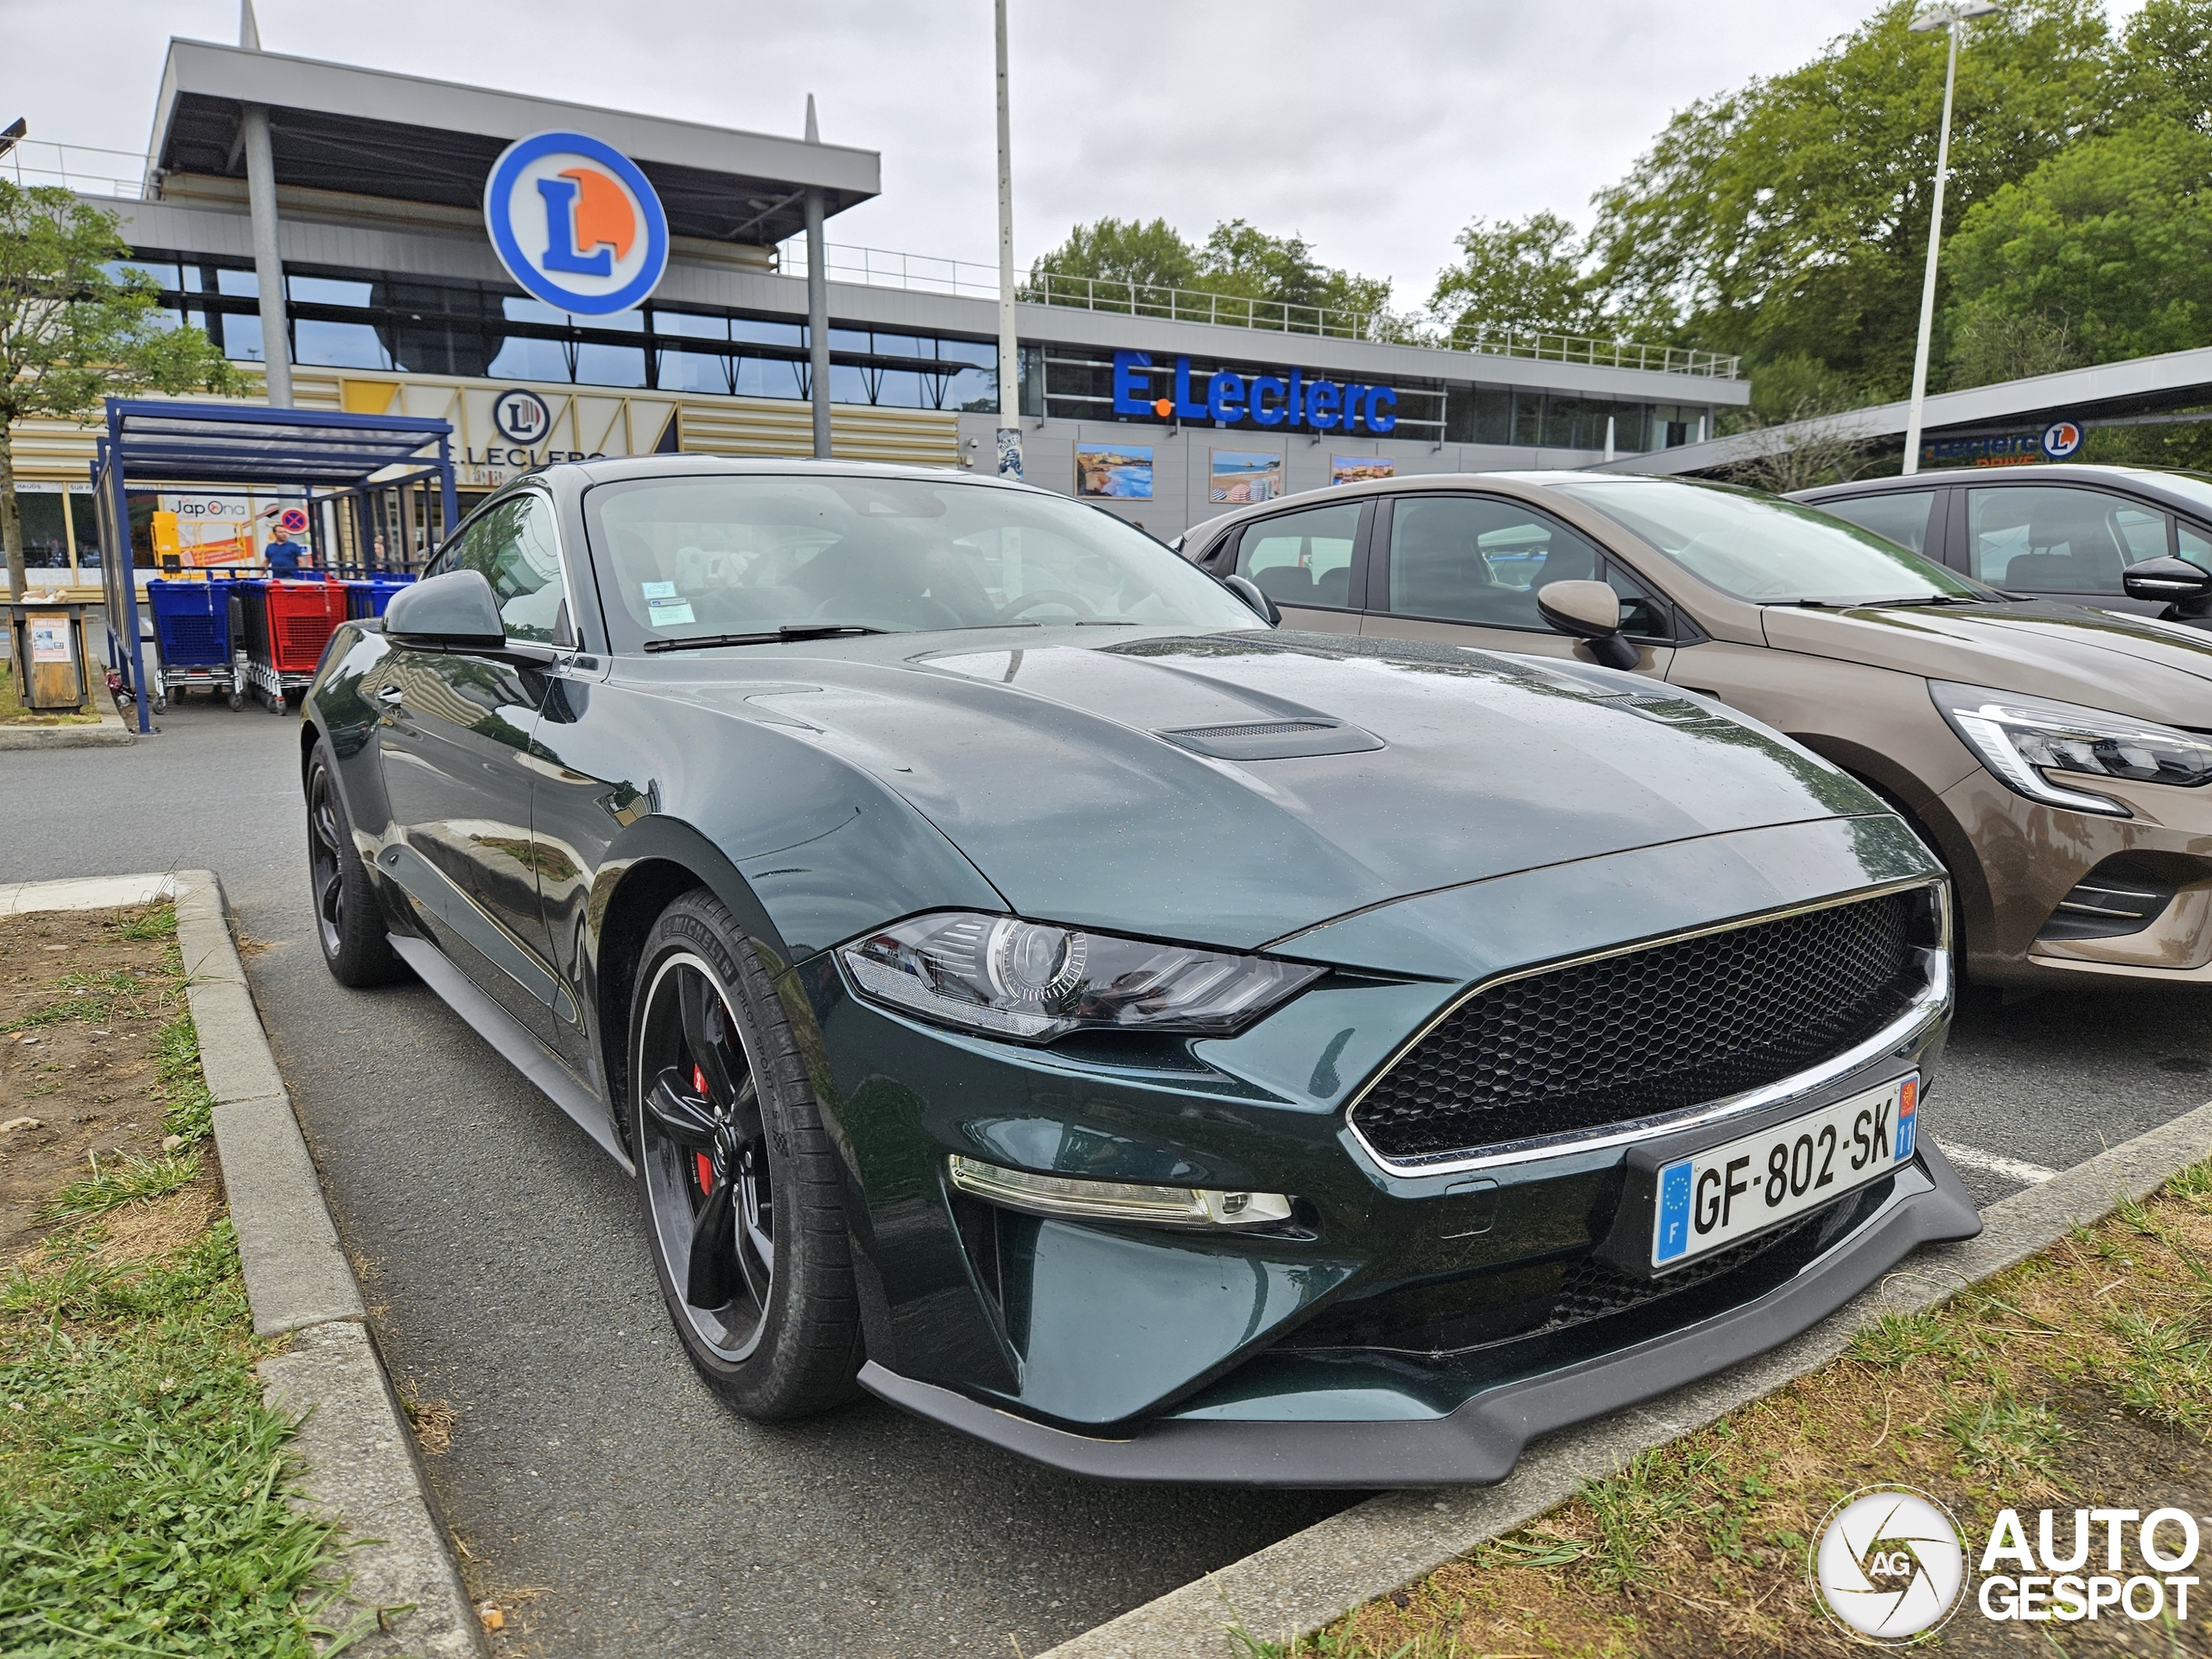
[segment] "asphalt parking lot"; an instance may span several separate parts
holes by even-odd
[[[1347,1495],[1112,1487],[1062,1478],[871,1403],[809,1424],[764,1429],[733,1418],[694,1379],[668,1333],[627,1179],[425,989],[346,992],[328,979],[315,948],[306,893],[294,721],[194,702],[171,708],[161,734],[130,748],[0,754],[0,881],[177,868],[213,868],[225,881],[269,1033],[323,1173],[341,1237],[362,1268],[383,1349],[401,1379],[461,1410],[450,1451],[429,1465],[446,1516],[505,1591],[538,1586],[518,1618],[546,1653],[783,1653],[912,1656],[1039,1650],[1344,1506]],[[2127,989],[2018,1001],[1969,995],[1923,1116],[1984,1203],[2195,1107],[2212,1093],[2212,993]]]

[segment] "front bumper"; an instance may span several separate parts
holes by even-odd
[[[2212,984],[2212,788],[2192,789],[2115,779],[2069,780],[2127,806],[2132,817],[2121,817],[2076,811],[2028,800],[1979,767],[1938,798],[1974,854],[1975,870],[1959,883],[1967,976],[1983,983],[2050,987],[2095,976],[2117,976],[2150,982]],[[2173,894],[2154,919],[2139,930],[2098,938],[2052,938],[2048,925],[2079,884],[2115,867],[2149,874]]]
[[[861,1385],[890,1403],[1055,1468],[1103,1479],[1222,1484],[1362,1488],[1493,1484],[1506,1478],[1532,1439],[1653,1398],[1764,1352],[1837,1311],[1921,1243],[1974,1237],[1982,1226],[1973,1202],[1936,1146],[1923,1137],[1912,1165],[1891,1176],[1892,1189],[1876,1211],[1790,1278],[1755,1300],[1636,1344],[1480,1391],[1452,1411],[1431,1417],[1389,1421],[1154,1419],[1112,1434],[1079,1433],[980,1402],[949,1389],[904,1377],[871,1361],[860,1373]]]

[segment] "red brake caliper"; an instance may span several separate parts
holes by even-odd
[[[702,1193],[711,1193],[714,1185],[714,1174],[711,1159],[706,1153],[695,1153],[696,1174]],[[695,1065],[693,1077],[695,1089],[702,1100],[708,1098],[708,1088],[702,1070]]]

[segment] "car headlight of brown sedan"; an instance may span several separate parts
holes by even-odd
[[[2120,801],[2055,783],[2045,774],[2054,772],[2190,787],[2212,782],[2212,737],[2120,715],[1952,683],[1930,682],[1930,692],[1947,721],[1996,777],[2022,796],[2048,804],[2120,817],[2133,816]]]

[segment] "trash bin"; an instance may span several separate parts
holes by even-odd
[[[16,698],[25,709],[52,712],[84,710],[92,701],[92,683],[86,638],[83,603],[44,600],[9,602],[12,654],[17,681]]]

